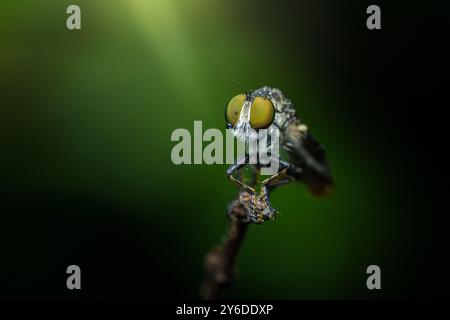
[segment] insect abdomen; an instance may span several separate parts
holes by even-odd
[[[317,195],[324,195],[331,192],[333,185],[333,181],[330,169],[326,159],[324,147],[312,137],[306,126],[297,119],[289,123],[286,129],[285,136],[283,140],[283,147],[288,153],[292,164],[301,169],[297,174],[295,178],[304,182],[312,194]]]

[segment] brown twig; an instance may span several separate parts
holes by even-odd
[[[230,219],[229,229],[221,244],[213,248],[205,257],[205,274],[203,282],[200,289],[200,295],[202,299],[210,300],[218,298],[221,290],[227,285],[231,283],[235,275],[235,263],[238,252],[245,236],[248,224],[246,221],[248,210],[239,200],[244,192],[238,193],[237,200],[232,201],[228,207],[228,216]],[[259,173],[257,170],[253,170],[250,184],[253,188],[257,183]]]
[[[205,276],[200,291],[201,298],[209,300],[214,299],[218,299],[219,291],[233,280],[235,272],[234,267],[237,254],[246,232],[247,224],[242,222],[238,217],[245,217],[246,209],[235,200],[229,208],[231,220],[227,234],[222,243],[214,248],[206,255],[205,262]]]

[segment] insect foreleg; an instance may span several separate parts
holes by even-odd
[[[262,182],[261,190],[261,194],[264,198],[267,204],[270,206],[269,198],[270,192],[274,190],[277,187],[291,182],[295,180],[295,179],[289,172],[292,166],[287,161],[280,160],[280,167],[278,172],[270,177],[266,179]]]
[[[244,190],[248,191],[252,193],[255,193],[255,189],[251,187],[246,184],[241,180],[234,177],[233,175],[236,171],[237,172],[247,164],[247,156],[245,156],[239,160],[228,168],[226,172],[228,177],[236,186],[242,190]]]

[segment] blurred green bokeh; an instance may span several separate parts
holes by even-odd
[[[48,191],[107,199],[123,210],[122,221],[136,221],[174,241],[173,251],[163,259],[153,256],[155,264],[164,264],[176,278],[183,279],[183,288],[176,288],[174,295],[195,298],[202,276],[203,256],[221,237],[226,229],[225,206],[237,193],[224,174],[227,165],[173,165],[170,159],[172,131],[177,128],[193,129],[193,120],[203,120],[203,128],[224,128],[224,107],[227,100],[241,91],[233,79],[247,89],[268,85],[280,88],[295,103],[300,117],[308,124],[316,138],[325,145],[336,183],[335,193],[327,199],[316,199],[299,183],[281,188],[274,193],[272,204],[283,213],[277,221],[251,227],[238,258],[239,276],[236,282],[225,294],[230,298],[362,298],[376,295],[365,288],[366,266],[377,263],[383,270],[383,283],[390,283],[402,269],[408,231],[397,232],[408,223],[397,218],[396,211],[408,209],[397,201],[404,187],[399,177],[393,174],[395,159],[388,166],[384,158],[383,139],[374,132],[371,140],[353,101],[356,92],[340,92],[338,68],[329,71],[319,58],[306,50],[310,35],[296,28],[295,15],[306,18],[308,13],[294,11],[271,15],[277,8],[275,3],[257,1],[179,0],[76,1],[82,11],[82,31],[68,31],[65,26],[67,1],[30,1],[2,1],[0,27],[1,144],[5,153],[0,161],[3,187],[44,193]],[[163,253],[165,242],[156,244],[144,235],[140,238],[147,247],[157,246]],[[47,257],[46,264],[51,264],[57,257]],[[390,285],[383,293],[389,293],[396,285]]]

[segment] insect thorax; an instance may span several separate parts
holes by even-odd
[[[293,103],[282,93],[279,89],[266,86],[252,91],[252,97],[262,96],[271,100],[276,110],[274,120],[272,124],[269,128],[272,132],[276,127],[279,131],[280,135],[280,139],[283,139],[286,132],[286,129],[292,121],[297,119],[296,114]]]

